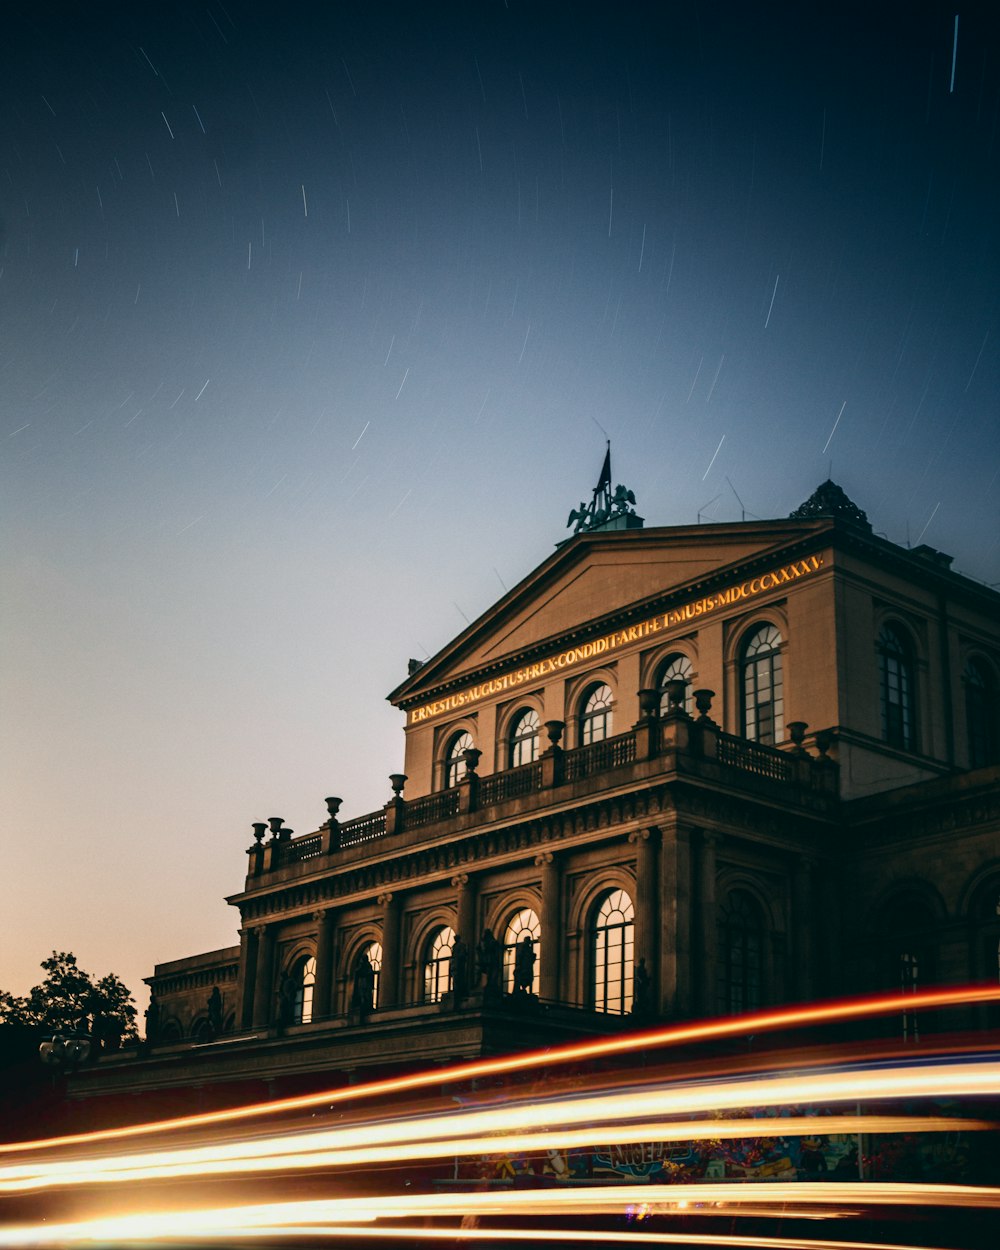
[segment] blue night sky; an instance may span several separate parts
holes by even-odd
[[[238,916],[221,899],[241,887],[251,822],[279,813],[300,834],[324,819],[323,795],[342,794],[346,818],[382,805],[402,758],[402,717],[383,701],[415,658],[432,653],[551,552],[571,509],[591,492],[610,436],[615,480],[633,488],[648,525],[740,518],[785,516],[831,473],[889,539],[943,548],[970,577],[999,581],[998,456],[1000,18],[990,3],[956,8],[936,3],[809,4],[525,3],[275,5],[180,1],[166,5],[16,3],[6,9],[0,71],[0,472],[5,858],[0,987],[23,993],[51,948],[72,949],[95,975],[114,969],[136,990],[155,962],[234,943]]]

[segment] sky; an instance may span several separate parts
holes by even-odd
[[[402,764],[402,717],[384,695],[551,553],[578,502],[590,497],[610,437],[614,480],[632,489],[648,526],[786,516],[831,474],[891,541],[942,548],[969,577],[1000,583],[998,451],[1000,20],[995,5],[738,3],[429,3],[62,5],[41,1],[6,5],[0,53],[0,753],[4,814],[0,988],[25,993],[51,949],[72,950],[93,975],[116,971],[138,996],[155,963],[234,944],[239,915],[222,900],[242,887],[251,822],[279,814],[300,834],[323,822],[325,795],[343,796],[343,819],[381,807]]]

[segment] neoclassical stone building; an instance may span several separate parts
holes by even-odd
[[[634,1022],[740,1012],[759,1005],[874,989],[997,978],[1000,935],[1000,819],[997,694],[1000,683],[1000,595],[950,569],[952,559],[926,546],[908,551],[875,535],[864,513],[829,481],[787,519],[648,529],[604,474],[591,508],[576,514],[578,532],[433,658],[417,665],[388,698],[405,714],[405,774],[390,777],[392,796],[379,811],[341,821],[341,799],[327,798],[327,820],[305,836],[291,837],[277,818],[255,824],[245,883],[227,900],[239,913],[239,945],[155,967],[148,1045],[138,1054],[109,1056],[73,1082],[78,1095],[226,1084],[234,1097],[265,1081],[272,1092],[328,1082],[332,1074],[446,1060],[552,1043]]]

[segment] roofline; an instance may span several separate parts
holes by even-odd
[[[877,556],[910,577],[918,570],[922,582],[978,602],[986,611],[1000,607],[1000,593],[952,569],[938,565],[875,534],[856,522],[832,515],[805,519],[791,518],[582,533],[560,547],[387,695],[387,701],[404,710],[417,702],[486,677],[513,664],[525,663],[548,652],[556,642],[573,645],[639,616],[672,606],[673,601],[713,589],[737,568],[752,569],[783,551],[791,555],[831,542],[837,549]],[[426,684],[434,669],[440,670],[455,653],[487,631],[494,621],[535,586],[548,580],[558,568],[573,564],[589,550],[625,543],[647,542],[669,536],[673,541],[687,537],[725,538],[735,534],[745,537],[777,531],[782,537],[749,558],[744,557],[718,566],[710,572],[581,623],[576,629],[550,636],[455,676]]]

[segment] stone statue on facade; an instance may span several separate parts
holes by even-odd
[[[513,990],[514,994],[532,994],[534,978],[534,968],[536,957],[531,937],[526,935],[516,947],[514,962]]]
[[[488,926],[483,932],[477,947],[477,967],[483,987],[490,992],[500,992],[502,985],[502,947]]]
[[[218,986],[214,985],[207,1001],[208,1024],[212,1037],[221,1037],[223,1030],[223,1001],[221,992]]]
[[[366,952],[361,952],[355,965],[351,1002],[351,1010],[364,1013],[370,1012],[373,1008],[375,981],[375,971]]]
[[[278,995],[278,1024],[283,1027],[287,1027],[295,1022],[295,1002],[297,987],[295,979],[286,972],[281,977]]]
[[[461,935],[456,934],[452,948],[451,966],[452,991],[456,1000],[464,998],[469,993],[470,973],[470,948],[463,940]]]
[[[652,985],[650,976],[645,964],[645,957],[641,957],[635,967],[633,978],[633,987],[632,1014],[638,1016],[649,1016],[652,1012]]]
[[[145,1012],[145,1039],[148,1044],[154,1044],[158,1036],[160,1024],[160,1007],[155,992],[151,991],[149,1004]]]

